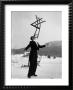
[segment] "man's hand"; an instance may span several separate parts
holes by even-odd
[[[23,52],[25,55],[26,50],[24,48]]]

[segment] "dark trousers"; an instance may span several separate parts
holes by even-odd
[[[29,59],[29,67],[28,76],[31,76],[35,74],[37,66],[37,55],[32,55],[34,56],[30,56]]]

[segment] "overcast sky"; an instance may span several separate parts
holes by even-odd
[[[61,36],[62,30],[62,13],[59,11],[55,11],[49,12],[51,11],[45,12],[34,12],[28,11],[30,12],[23,11],[25,12],[21,11],[13,11],[11,14],[11,27],[12,27],[11,29],[12,33],[11,31],[12,43],[12,48],[16,48],[15,49],[26,47],[30,40],[30,38],[34,33],[36,29],[32,26],[30,24],[34,22],[36,19],[35,15],[36,15],[46,21],[47,22],[42,23],[41,26],[40,32],[38,40],[39,44],[44,44],[51,41],[55,41],[62,40]]]

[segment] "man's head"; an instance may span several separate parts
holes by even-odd
[[[30,40],[31,38],[32,42],[33,40],[36,41],[37,41],[37,38],[35,36],[31,36]]]
[[[36,38],[33,36],[31,36],[30,39],[33,40]]]

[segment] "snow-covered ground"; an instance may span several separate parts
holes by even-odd
[[[62,58],[58,57],[54,59],[52,58],[54,57],[48,58],[45,56],[39,56],[38,61],[40,61],[39,65],[37,67],[36,74],[39,76],[36,77],[32,76],[31,79],[33,78],[38,79],[38,78],[47,79],[45,78],[51,79],[55,79],[59,78],[59,80],[62,76]],[[11,66],[11,77],[14,78],[22,79],[23,77],[23,79],[27,78],[28,71],[29,67],[27,67],[28,63],[28,55],[27,57],[23,57],[23,54],[19,55],[12,55]],[[26,67],[24,67],[25,64]]]

